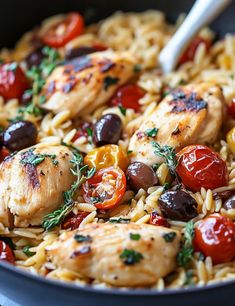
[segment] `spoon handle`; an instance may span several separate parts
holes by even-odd
[[[162,68],[164,73],[171,72],[175,67],[178,62],[180,56],[186,48],[192,39],[198,32],[201,28],[211,22],[232,0],[197,0],[190,11],[183,23],[167,44],[160,53],[159,58],[159,63]]]

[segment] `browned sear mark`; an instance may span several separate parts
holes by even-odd
[[[169,104],[173,106],[171,112],[176,113],[184,112],[187,111],[198,112],[203,109],[206,109],[207,107],[207,102],[200,98],[200,96],[199,98],[195,92],[193,92],[189,94],[184,93],[182,90],[178,90],[172,93],[173,97],[173,100]]]

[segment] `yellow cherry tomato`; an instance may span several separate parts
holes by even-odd
[[[227,133],[226,138],[229,148],[234,155],[235,153],[235,127],[234,127]]]
[[[94,167],[98,170],[104,168],[106,168],[112,166],[118,166],[124,171],[125,171],[129,163],[128,158],[126,154],[120,146],[111,144],[112,145],[106,145],[99,148],[93,150],[88,153],[84,159],[84,163],[88,165],[90,168]]]

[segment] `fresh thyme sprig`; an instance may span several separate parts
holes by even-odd
[[[184,238],[183,244],[181,249],[177,256],[177,261],[180,266],[186,267],[191,260],[194,252],[193,244],[194,232],[194,223],[193,221],[189,221],[186,225],[185,227]]]
[[[176,156],[176,152],[174,148],[168,145],[164,145],[162,146],[158,143],[154,141],[152,141],[152,145],[155,149],[154,154],[160,157],[166,158],[165,159],[166,163],[172,175],[177,176],[176,173],[176,168],[178,164],[178,162]]]
[[[23,120],[26,114],[32,115],[37,118],[43,114],[42,109],[40,109],[39,104],[43,104],[41,103],[45,101],[45,96],[38,97],[38,96],[42,89],[45,83],[45,80],[52,72],[59,63],[59,53],[55,49],[48,47],[43,47],[42,51],[45,57],[39,66],[34,66],[26,72],[27,77],[32,81],[32,88],[27,90],[28,94],[32,96],[31,102],[26,106],[18,108],[18,113],[15,118],[10,120],[13,121]]]
[[[73,166],[74,167],[70,169],[74,176],[76,176],[76,181],[71,185],[70,189],[63,193],[64,203],[59,209],[51,213],[46,216],[45,217],[42,223],[42,226],[45,230],[49,230],[60,224],[64,219],[72,210],[75,204],[74,199],[75,196],[80,187],[85,181],[93,176],[96,170],[95,168],[88,170],[88,166],[87,165],[83,165],[83,158],[81,154],[74,151],[73,156],[70,162]]]

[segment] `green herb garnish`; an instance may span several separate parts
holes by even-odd
[[[121,223],[125,224],[130,223],[130,218],[124,218],[120,217],[118,218],[111,218],[109,219],[109,223]]]
[[[185,227],[184,238],[183,244],[181,249],[177,256],[177,260],[179,265],[185,267],[186,267],[191,260],[194,252],[193,244],[194,232],[194,225],[193,221],[191,221],[187,223]]]
[[[91,236],[87,235],[87,236],[76,234],[75,233],[74,238],[76,241],[77,242],[79,243],[84,242],[91,242],[92,240]]]
[[[27,151],[21,154],[21,158],[20,163],[24,165],[25,165],[29,164],[35,167],[44,161],[46,157],[47,157],[51,158],[54,163],[55,161],[56,155],[54,154],[35,154],[34,152],[35,148],[32,148]]]
[[[172,174],[176,176],[176,168],[178,164],[176,153],[175,149],[173,147],[166,145],[162,146],[161,147],[159,143],[152,141],[152,145],[154,148],[155,149],[154,154],[160,157],[166,158],[165,159],[166,163],[171,173]]]
[[[126,116],[126,108],[122,107],[124,106],[119,105],[119,107],[118,105],[119,109],[123,116]]]
[[[107,91],[109,87],[118,83],[119,79],[119,78],[112,77],[110,76],[106,76],[104,79],[104,87],[105,91]]]
[[[35,252],[31,252],[30,249],[32,246],[28,245],[26,246],[24,246],[23,251],[23,253],[29,257],[31,257],[37,253]]]
[[[186,271],[185,276],[185,280],[183,285],[185,286],[190,285],[190,286],[194,285],[193,275],[194,277],[193,271],[189,270],[190,271]]]
[[[127,155],[129,155],[133,153],[133,150],[128,150],[127,153]]]
[[[141,72],[142,68],[140,64],[135,64],[133,68],[133,70],[136,74],[137,73]]]
[[[153,129],[148,129],[145,131],[145,135],[148,137],[155,137],[157,135],[158,131],[158,129],[156,128],[151,128]]]
[[[141,236],[140,234],[129,233],[131,234],[129,235],[131,240],[136,240],[136,241],[140,240]]]
[[[74,206],[74,198],[77,192],[81,186],[85,181],[93,176],[96,170],[95,168],[88,170],[88,166],[87,165],[83,165],[83,158],[81,154],[76,152],[77,151],[73,151],[73,156],[70,162],[74,166],[70,169],[72,173],[77,178],[75,182],[71,185],[70,189],[63,193],[64,203],[60,208],[49,214],[44,218],[42,225],[45,230],[49,230],[60,224],[64,219],[72,210]]]
[[[175,239],[176,235],[176,233],[174,232],[170,232],[168,233],[167,233],[162,236],[166,242],[171,242]]]
[[[129,265],[133,265],[140,262],[140,261],[144,258],[142,254],[134,250],[130,249],[124,249],[122,253],[120,254],[120,258],[121,258],[124,264]]]

